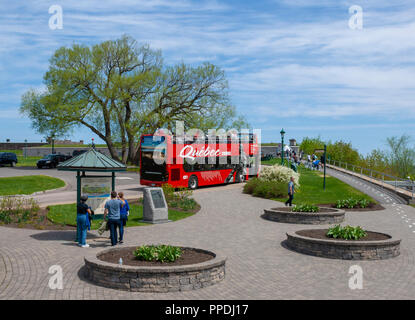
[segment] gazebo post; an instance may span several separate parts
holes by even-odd
[[[115,191],[115,172],[112,172],[112,191]]]
[[[78,169],[77,174],[77,205],[80,201],[81,193],[81,179],[80,172]]]

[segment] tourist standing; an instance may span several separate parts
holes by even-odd
[[[80,201],[77,205],[77,237],[78,245],[84,248],[89,247],[89,246],[86,242],[87,230],[89,222],[89,214],[91,214],[91,211],[86,203],[87,199],[88,201],[88,196],[81,196]]]
[[[108,225],[110,231],[111,245],[114,246],[117,244],[117,227],[119,227],[120,221],[120,212],[122,205],[123,207],[123,202],[119,199],[117,199],[117,192],[112,190],[111,195],[111,199],[106,202],[105,205],[104,219],[107,219]]]
[[[124,230],[125,225],[126,227],[126,223],[128,220],[129,212],[130,208],[127,200],[123,198],[125,197],[124,196],[123,192],[119,192],[118,195],[119,199],[123,202],[123,205],[121,209],[120,210],[120,216],[119,235],[119,243],[122,244],[123,242]]]
[[[291,177],[289,182],[288,185],[288,194],[289,198],[285,203],[286,207],[288,204],[291,208],[294,194],[294,179],[295,178]]]

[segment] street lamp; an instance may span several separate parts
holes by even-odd
[[[282,140],[281,145],[281,165],[284,165],[284,138],[285,132],[283,128],[280,132],[281,136],[281,142]]]
[[[25,148],[24,157],[27,158],[27,139],[24,140],[25,144]]]

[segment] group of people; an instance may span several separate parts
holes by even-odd
[[[286,154],[287,152],[287,157],[291,163],[296,163],[294,164],[299,165],[301,161],[303,153],[301,151],[299,155],[294,151],[288,151],[287,149]]]
[[[130,208],[128,202],[124,197],[122,192],[111,191],[111,199],[105,203],[104,220],[106,223],[106,227],[110,232],[111,245],[113,246],[123,243],[124,233],[124,228],[126,225],[128,219]],[[77,206],[77,239],[78,245],[84,248],[89,246],[86,242],[87,229],[90,229],[92,212],[91,208],[86,203],[89,197],[85,196],[82,196]]]
[[[307,160],[306,167],[307,167],[312,170],[318,170],[320,169],[322,164],[322,160],[319,160],[315,154],[311,154],[313,155],[307,155]]]

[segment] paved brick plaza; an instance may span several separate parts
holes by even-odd
[[[394,259],[379,261],[341,261],[308,256],[287,250],[280,243],[286,238],[285,232],[316,226],[281,224],[265,220],[260,217],[264,208],[274,207],[282,204],[242,194],[242,185],[230,185],[222,187],[201,189],[195,192],[195,197],[202,207],[201,211],[192,217],[172,223],[127,229],[125,246],[154,243],[164,243],[214,249],[222,252],[228,257],[225,280],[214,286],[198,290],[168,294],[134,293],[103,288],[87,282],[82,278],[83,256],[86,250],[98,252],[109,245],[109,239],[92,238],[93,232],[87,235],[92,248],[81,249],[74,244],[74,231],[38,231],[0,227],[0,299],[415,299],[415,209],[406,205],[389,203],[384,211],[346,213],[346,223],[361,226],[374,231],[383,231],[402,239],[400,256]],[[64,273],[64,290],[51,290],[48,286],[49,277],[48,270],[51,265],[61,265]],[[363,290],[352,290],[348,288],[349,267],[356,264],[363,268]]]

